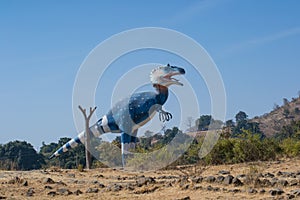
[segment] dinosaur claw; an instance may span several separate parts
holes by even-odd
[[[172,114],[168,112],[166,112],[162,110],[160,110],[159,113],[159,120],[163,122],[168,121],[171,119],[172,119]]]

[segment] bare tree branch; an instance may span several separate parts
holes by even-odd
[[[86,110],[87,109],[83,109],[79,104],[79,108],[83,114],[85,119],[85,145],[86,161],[86,168],[89,169],[90,169],[91,165],[91,155],[89,151],[90,147],[90,132],[89,123],[90,119],[97,107],[92,108],[91,106],[90,108],[90,112],[88,116],[87,117]]]

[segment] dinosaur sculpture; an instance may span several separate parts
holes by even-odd
[[[179,67],[167,65],[166,66],[160,66],[152,70],[150,76],[151,82],[156,90],[156,92],[141,92],[132,94],[131,96],[120,101],[115,104],[112,109],[92,126],[90,128],[91,136],[98,137],[106,133],[121,133],[121,140],[122,162],[123,166],[125,166],[125,156],[129,154],[129,149],[134,148],[135,146],[136,139],[138,128],[150,121],[157,112],[159,113],[159,119],[162,121],[168,121],[172,118],[171,114],[163,110],[162,108],[168,97],[168,87],[171,85],[184,85],[172,76],[185,74],[185,70]],[[65,144],[56,151],[50,158],[56,157],[72,148],[76,147],[80,143],[84,143],[84,131],[76,137]]]

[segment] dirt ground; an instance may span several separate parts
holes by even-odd
[[[77,199],[139,199],[147,200],[158,199],[170,200],[207,199],[300,199],[300,159],[287,159],[279,161],[248,163],[228,165],[210,166],[183,166],[172,169],[148,172],[131,172],[106,168],[87,170],[80,172],[77,170],[53,169],[26,171],[0,171],[0,199],[66,199],[70,200]]]

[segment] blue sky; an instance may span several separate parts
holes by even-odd
[[[2,0],[0,4],[0,97],[1,101],[0,130],[0,143],[5,143],[12,140],[26,140],[38,148],[44,140],[47,143],[58,140],[62,136],[74,137],[76,133],[72,112],[72,91],[77,72],[81,64],[90,51],[107,38],[122,31],[134,28],[145,27],[162,27],[172,29],[183,33],[194,39],[206,49],[218,67],[224,81],[227,97],[227,119],[232,119],[239,110],[243,110],[251,117],[263,114],[272,110],[274,103],[282,104],[282,98],[294,98],[300,89],[300,63],[299,59],[300,45],[300,1],[290,1],[268,0],[260,1],[216,0],[200,1],[64,1],[24,1]],[[156,62],[176,64],[168,56],[155,59],[145,53],[141,57],[129,56],[123,65],[129,65],[135,59],[139,60],[136,64]],[[101,109],[97,110],[99,116],[110,108],[105,108],[108,104],[97,95],[96,104]],[[203,91],[203,102],[209,106],[208,97]],[[203,114],[209,114],[209,109],[203,108]]]

